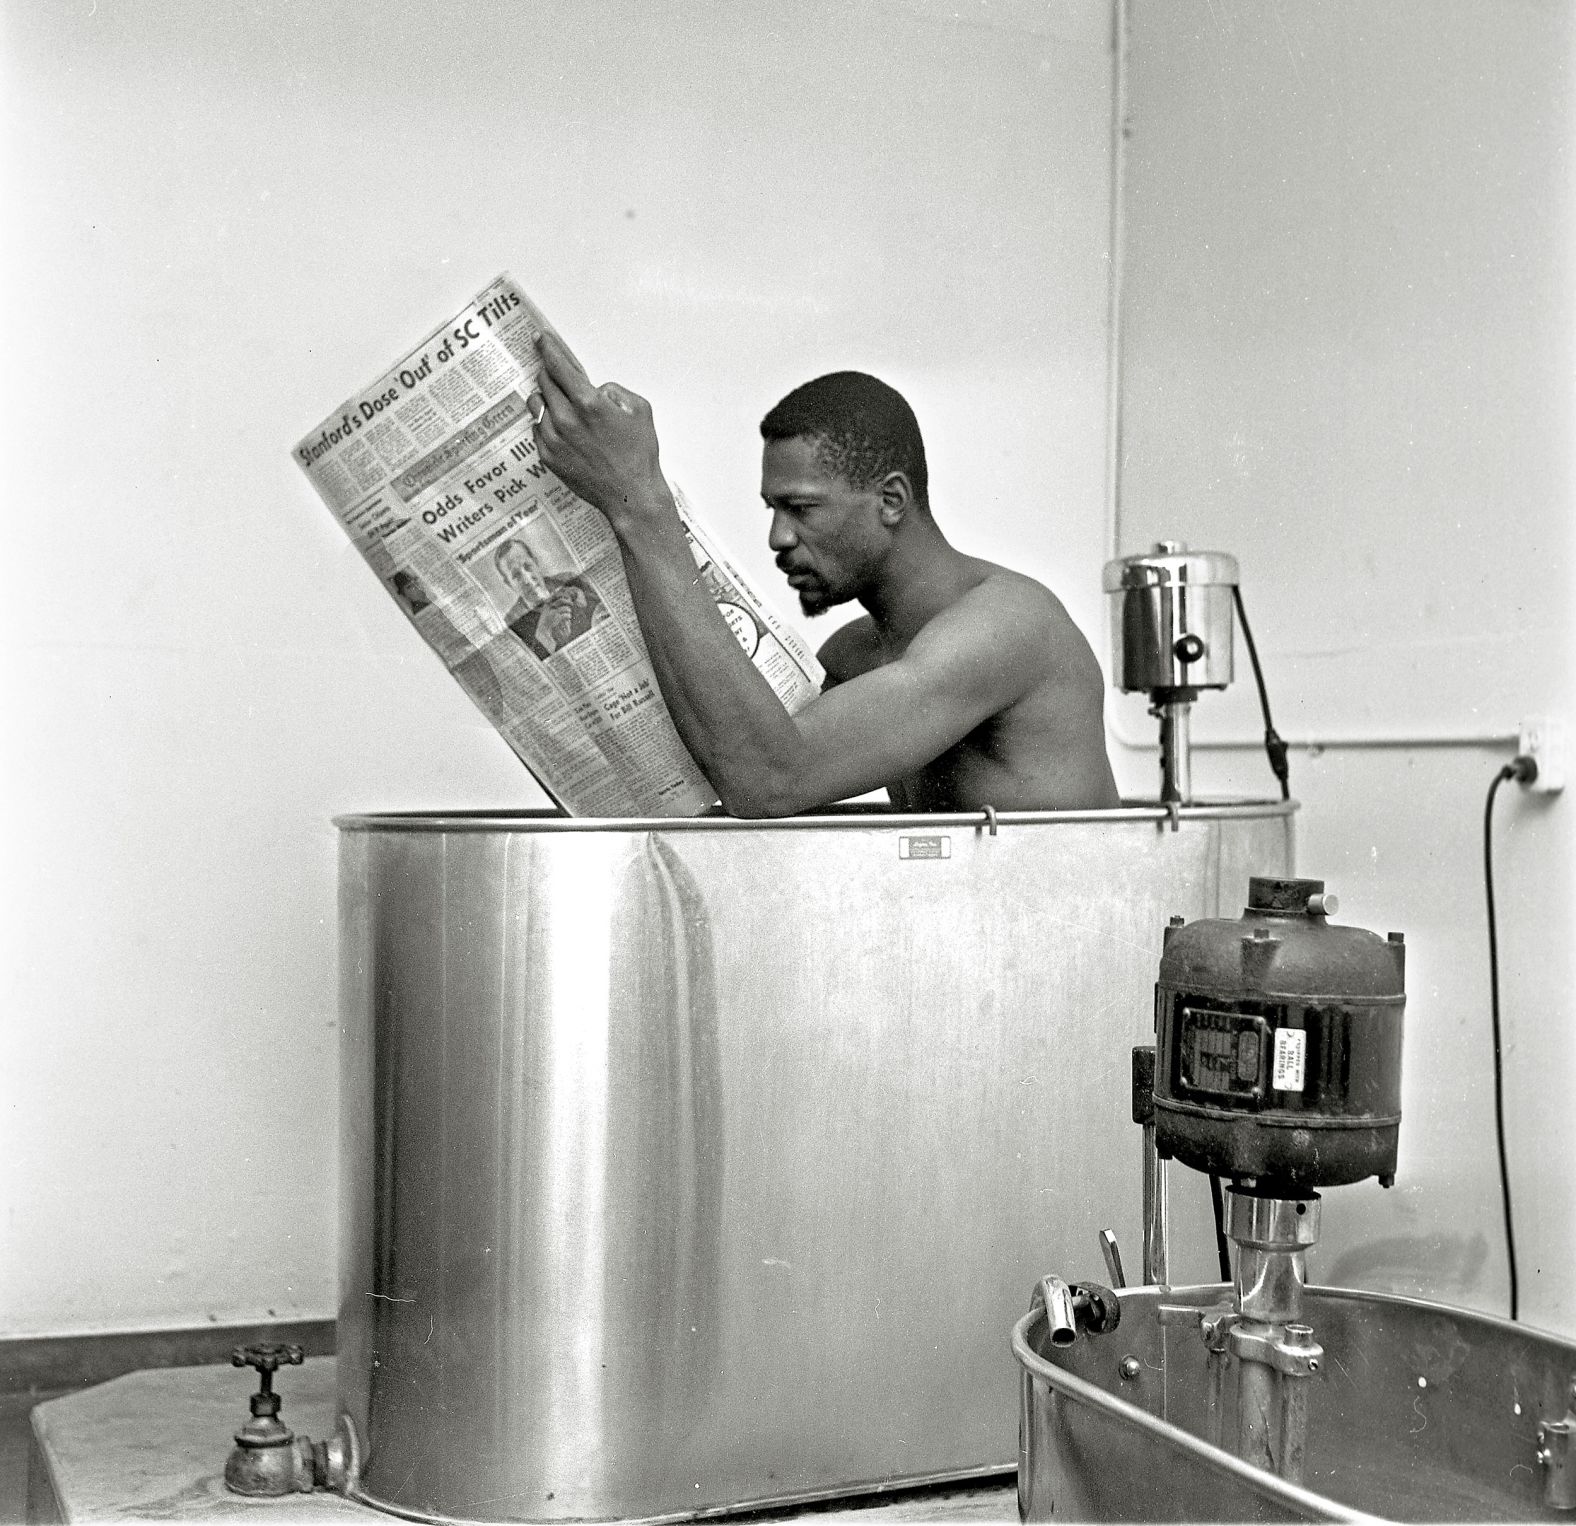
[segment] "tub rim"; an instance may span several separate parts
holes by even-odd
[[[1081,1403],[1115,1421],[1135,1427],[1166,1445],[1181,1450],[1209,1468],[1228,1474],[1251,1492],[1283,1504],[1291,1504],[1313,1518],[1352,1523],[1381,1523],[1383,1518],[1349,1508],[1334,1500],[1265,1472],[1092,1383],[1045,1360],[1028,1344],[1029,1327],[1046,1319],[1043,1306],[1034,1307],[1014,1324],[1010,1343],[1025,1382],[1037,1380],[1075,1403]],[[1174,1296],[1197,1290],[1172,1288],[1164,1290]]]
[[[708,831],[714,832],[893,828],[912,831],[970,828],[996,833],[998,827],[1132,821],[1177,825],[1182,822],[1243,819],[1290,818],[1300,807],[1296,800],[1230,801],[1175,805],[1135,801],[1115,808],[1063,811],[996,811],[990,808],[960,813],[896,813],[861,804],[824,807],[810,814],[777,818],[743,819],[720,815],[688,817],[569,817],[549,807],[531,808],[393,812],[352,812],[334,816],[331,823],[342,832],[478,833]]]
[[[1231,1476],[1256,1492],[1321,1517],[1346,1522],[1374,1523],[1389,1520],[1357,1509],[1266,1472],[1164,1420],[1092,1382],[1051,1363],[1029,1345],[1029,1330],[1046,1317],[1043,1305],[1034,1306],[1014,1324],[1010,1344],[1024,1381],[1038,1380],[1076,1402],[1083,1402],[1111,1419],[1131,1425]],[[1369,1302],[1470,1319],[1523,1336],[1530,1334],[1576,1352],[1576,1344],[1554,1333],[1486,1313],[1415,1296],[1311,1284],[1306,1292],[1343,1301]],[[1207,1307],[1210,1301],[1231,1297],[1229,1283],[1164,1286],[1145,1284],[1117,1290],[1119,1298],[1123,1292],[1151,1292],[1160,1297]]]

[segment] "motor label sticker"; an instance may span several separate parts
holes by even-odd
[[[1306,1033],[1301,1029],[1277,1028],[1274,1034],[1274,1049],[1272,1086],[1274,1090],[1300,1092],[1304,1089],[1306,1040]]]

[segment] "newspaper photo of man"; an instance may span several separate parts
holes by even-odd
[[[522,539],[506,539],[493,553],[494,568],[516,598],[505,614],[505,624],[540,658],[545,659],[586,633],[607,613],[595,589],[580,576],[547,575],[543,573],[535,553]]]

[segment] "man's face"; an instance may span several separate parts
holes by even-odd
[[[516,541],[508,544],[500,553],[497,559],[498,570],[505,581],[523,600],[539,600],[545,593],[545,585],[536,569],[535,562],[526,547]]]
[[[872,560],[880,544],[880,493],[875,489],[857,489],[821,464],[814,439],[802,436],[766,442],[763,452],[761,495],[772,516],[769,544],[778,565],[797,594],[804,614],[812,616],[857,597],[869,583]]]

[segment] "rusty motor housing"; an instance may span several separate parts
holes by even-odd
[[[1288,1197],[1377,1176],[1385,1187],[1394,1180],[1399,1133],[1405,950],[1402,936],[1330,924],[1334,903],[1320,880],[1253,878],[1244,915],[1238,920],[1210,919],[1168,926],[1155,992],[1156,1066],[1154,1097],[1157,1152],[1254,1190]]]

